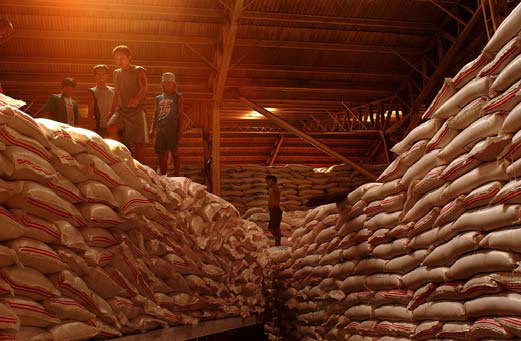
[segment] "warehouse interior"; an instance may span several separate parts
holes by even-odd
[[[2,0],[0,4],[0,223],[13,228],[0,237],[0,307],[0,338],[7,340],[85,340],[89,339],[146,340],[345,340],[351,341],[520,339],[521,313],[519,231],[521,152],[521,5],[515,0],[136,0]],[[184,97],[184,121],[178,147],[181,176],[175,176],[171,158],[167,175],[160,175],[154,135],[145,145],[144,159],[138,159],[133,146],[96,135],[96,120],[89,113],[89,88],[97,84],[92,67],[105,63],[110,70],[108,85],[115,84],[113,48],[119,45],[129,46],[132,64],[144,67],[148,84],[144,101],[147,127],[155,120],[158,96],[164,92],[163,73],[174,73],[177,90]],[[76,82],[71,97],[77,101],[79,116],[73,127],[55,121],[46,112],[49,95],[61,93],[63,78],[72,76]],[[283,211],[278,230],[282,235],[282,247],[272,229],[273,187],[266,186],[267,176],[276,176],[278,198],[275,206]]]

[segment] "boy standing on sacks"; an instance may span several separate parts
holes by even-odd
[[[170,72],[162,74],[162,83],[163,93],[156,97],[156,111],[149,134],[152,137],[157,127],[157,133],[155,143],[155,150],[159,157],[160,171],[162,175],[166,175],[168,168],[168,162],[169,154],[171,154],[174,164],[174,176],[179,177],[180,163],[178,149],[179,142],[181,138],[184,112],[184,106],[183,95],[177,91],[175,75]]]
[[[123,131],[125,139],[130,145],[135,158],[142,163],[144,162],[144,146],[148,141],[148,137],[147,124],[145,114],[145,98],[147,87],[147,79],[144,68],[140,66],[132,65],[130,60],[131,56],[130,50],[127,46],[121,45],[113,49],[113,56],[116,64],[119,68],[114,71],[114,77],[115,93],[107,128],[109,138],[120,141],[119,131]]]

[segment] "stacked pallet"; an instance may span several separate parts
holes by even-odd
[[[116,141],[105,140],[90,131],[43,119],[34,120],[24,113],[11,107],[1,107],[0,113],[0,239],[4,242],[0,248],[0,338],[7,340],[82,340],[92,338],[108,338],[181,324],[197,324],[199,320],[205,320],[262,313],[264,304],[262,284],[268,259],[266,254],[267,240],[262,230],[255,224],[241,219],[237,210],[224,200],[205,191],[205,187],[186,178],[162,177],[132,158],[128,149]]]
[[[521,267],[521,230],[519,226],[521,207],[521,183],[518,179],[521,169],[521,57],[520,40],[521,4],[501,25],[480,55],[466,66],[453,79],[448,79],[424,115],[425,122],[413,130],[391,150],[397,154],[396,160],[382,173],[377,183],[366,184],[351,192],[339,209],[335,225],[329,220],[334,214],[306,219],[302,227],[294,231],[290,239],[292,263],[286,275],[292,283],[293,297],[301,303],[296,308],[297,318],[291,323],[297,327],[296,339],[376,340],[481,339],[519,339],[521,335]],[[312,310],[301,311],[302,305]]]

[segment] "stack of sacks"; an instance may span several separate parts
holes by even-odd
[[[300,165],[290,165],[283,167],[267,167],[251,165],[234,168],[224,168],[222,175],[222,197],[237,207],[240,212],[245,213],[249,208],[267,207],[268,198],[267,187],[265,183],[265,176],[274,174],[278,179],[278,184],[281,191],[281,208],[286,211],[308,210],[307,203],[311,198],[339,192],[348,192],[366,181],[365,177],[352,170],[348,165],[336,165],[329,168],[319,169],[313,169],[309,167]],[[382,167],[374,166],[372,171],[376,171]]]
[[[286,290],[288,307],[292,309],[297,318],[293,325],[293,338],[298,339],[336,339],[337,335],[342,332],[343,325],[338,325],[345,322],[341,312],[337,309],[330,309],[334,302],[341,300],[344,295],[335,285],[336,280],[330,273],[343,273],[344,268],[340,261],[341,256],[337,250],[340,238],[334,236],[339,218],[338,210],[335,204],[318,207],[309,211],[302,222],[302,226],[294,231],[289,242],[291,249],[291,257],[288,263],[283,265],[286,270],[281,272],[280,276],[292,286]]]
[[[201,320],[259,313],[263,311],[262,281],[265,273],[267,240],[262,230],[253,223],[242,220],[234,207],[220,198],[206,192],[204,187],[185,178],[160,177],[148,167],[134,160],[127,149],[116,141],[104,140],[92,132],[44,119],[34,120],[23,112],[4,106],[0,111],[0,203],[1,239],[0,286],[3,293],[0,304],[4,319],[0,327],[7,339],[71,339],[107,338],[179,324],[194,324]]]
[[[265,179],[266,175],[266,170],[264,166],[246,165],[238,168],[223,168],[221,176],[221,194],[224,199],[232,203],[242,212],[254,207],[268,207],[268,196],[267,187]]]
[[[290,212],[284,211],[282,217],[282,221],[280,227],[283,240],[282,244],[286,245],[285,240],[291,236],[293,230],[300,226],[301,226],[301,220],[305,218],[307,211],[296,211]],[[267,209],[263,208],[251,208],[242,215],[242,219],[250,221],[261,227],[265,232],[267,237],[274,242],[273,234],[268,230],[269,218],[269,214]]]
[[[203,184],[205,183],[205,177],[203,168],[199,165],[190,164],[186,165],[183,165],[182,160],[181,161],[180,176],[189,178],[194,182],[200,183]]]
[[[284,337],[293,333],[291,329],[293,325],[285,323],[285,321],[295,320],[294,312],[291,311],[288,306],[292,306],[292,302],[296,299],[292,299],[293,293],[291,289],[291,282],[287,279],[291,279],[291,264],[290,260],[291,256],[291,249],[287,247],[271,247],[268,251],[270,261],[268,266],[269,272],[267,275],[265,287],[267,299],[266,306],[266,323],[264,328],[269,340],[284,340]]]

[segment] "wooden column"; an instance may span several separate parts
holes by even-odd
[[[347,164],[360,173],[366,176],[372,181],[376,180],[377,176],[346,157],[333,150],[324,144],[295,127],[259,105],[241,96],[239,96],[240,101],[272,121],[289,132],[295,134],[311,144],[326,154],[346,164]]]
[[[214,194],[219,195],[221,190],[221,177],[220,156],[221,134],[220,109],[226,80],[230,66],[234,46],[238,27],[238,20],[243,8],[244,0],[235,0],[230,10],[229,18],[223,27],[222,36],[222,45],[217,48],[215,57],[218,67],[217,72],[213,80],[212,126],[212,189]]]

